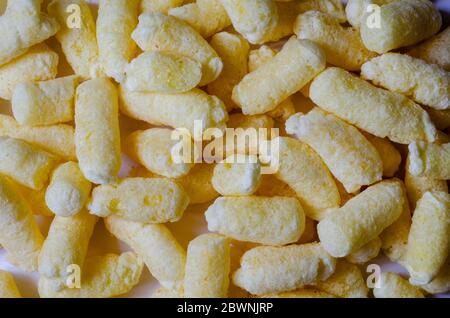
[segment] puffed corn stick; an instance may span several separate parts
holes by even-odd
[[[22,297],[17,287],[13,277],[11,273],[4,271],[0,270],[0,299],[5,298],[22,298]]]
[[[69,76],[48,81],[40,82],[29,82],[16,85],[14,89],[11,102],[13,115],[19,124],[35,126],[42,125],[49,125],[72,121],[74,117],[74,104],[75,90],[79,80],[78,76]]]
[[[336,260],[326,252],[324,248],[318,243],[313,243],[302,245],[292,245],[284,247],[273,247],[265,246],[253,248],[245,253],[241,259],[241,266],[233,275],[233,283],[253,294],[260,295],[294,290],[316,282],[325,280],[331,276],[335,270]]]
[[[190,92],[179,94],[161,94],[130,92],[120,85],[120,91],[121,101],[120,105],[122,113],[133,118],[145,121],[155,125],[166,125],[175,128],[186,128],[192,133],[194,133],[194,121],[201,121],[205,129],[213,127],[217,127],[223,129],[228,118],[223,102],[215,96],[211,96],[199,89],[194,89]]]
[[[141,257],[152,274],[164,288],[171,290],[180,290],[182,286],[185,272],[186,252],[175,239],[170,231],[163,225],[144,224],[125,220],[117,217],[109,217],[105,219],[105,224],[109,232],[128,245]]]
[[[38,266],[38,256],[44,239],[32,214],[30,207],[23,197],[14,186],[6,177],[0,176],[0,243],[7,252],[7,259],[13,264],[26,271],[35,271]]]
[[[167,14],[170,9],[178,7],[182,5],[186,1],[184,0],[141,0],[140,8],[142,13],[154,12],[158,12]]]
[[[217,232],[237,240],[264,244],[269,245],[283,245],[296,242],[300,237],[304,230],[305,226],[305,217],[303,209],[296,198],[280,197],[273,197],[243,196],[241,197],[220,197],[209,207],[205,214],[208,225],[208,229],[213,232]]]
[[[406,199],[406,195],[403,186],[399,180],[387,180],[379,183],[368,188],[347,202],[344,206],[329,213],[326,218],[320,221],[317,228],[320,240],[326,250],[335,257],[344,257],[356,251],[375,238],[386,228],[397,220],[400,216],[403,210]]]
[[[426,292],[432,294],[445,293],[449,291],[450,289],[450,258],[449,258],[446,263],[438,274],[430,283],[423,285],[419,287],[424,290]]]
[[[180,7],[169,9],[168,13],[188,23],[205,38],[207,38],[221,31],[232,24],[231,23],[230,19],[220,0],[198,0],[194,3],[190,3]]]
[[[299,13],[302,13],[313,10],[319,11],[330,15],[336,18],[342,23],[346,22],[346,18],[344,8],[342,1],[338,0],[304,0],[300,1],[292,1],[293,4],[298,7]]]
[[[409,162],[408,171],[412,176],[426,177],[441,180],[450,180],[450,143],[440,145],[436,144],[421,142],[414,142],[408,146],[409,152]]]
[[[314,103],[361,129],[381,138],[387,137],[392,141],[404,144],[408,144],[417,140],[422,140],[431,142],[436,139],[436,130],[428,115],[421,107],[402,95],[378,88],[340,68],[329,68],[314,79],[310,88],[310,97]]]
[[[233,90],[232,100],[242,108],[242,112],[247,115],[261,114],[272,110],[288,97],[298,91],[325,68],[326,61],[324,53],[321,48],[309,40],[299,40],[292,36],[280,52],[273,58],[254,71],[246,75],[242,80]]]
[[[370,80],[376,85],[384,87],[389,90],[403,94],[411,98],[418,103],[426,105],[439,110],[450,108],[450,73],[449,73],[437,66],[409,56],[397,53],[386,53],[367,62],[361,67],[361,78]]]
[[[383,177],[393,177],[398,170],[402,161],[402,157],[401,157],[400,153],[389,140],[381,138],[365,132],[361,131],[365,138],[372,144],[379,154],[383,164]]]
[[[363,246],[359,249],[354,252],[350,253],[346,258],[347,261],[354,264],[362,264],[366,263],[379,255],[380,250],[382,245],[382,240],[378,237],[376,237],[376,238],[370,241]]]
[[[222,60],[224,66],[222,72],[216,80],[208,84],[207,90],[209,94],[219,97],[227,107],[227,110],[231,110],[236,106],[232,99],[232,92],[235,85],[237,85],[248,72],[248,56],[250,47],[247,41],[243,37],[226,32],[222,32],[214,35],[211,39],[210,44],[218,54]]]
[[[128,293],[133,287],[139,283],[143,267],[143,263],[141,259],[132,252],[127,252],[120,255],[112,254],[108,254],[100,256],[94,256],[87,259],[81,282],[81,289],[71,289],[67,288],[56,292],[53,287],[54,281],[45,277],[41,277],[39,281],[39,295],[43,298],[107,298],[122,295]]]
[[[0,136],[4,136],[23,140],[53,154],[65,160],[75,160],[76,158],[74,135],[74,127],[66,125],[42,126],[31,127],[29,126],[21,126],[10,116],[0,114]]]
[[[362,185],[369,185],[382,179],[382,161],[377,151],[367,139],[354,127],[350,125],[331,114],[327,114],[317,108],[305,115],[299,113],[289,118],[286,124],[286,131],[307,144],[317,152],[328,167],[333,175],[343,184],[347,192],[351,193],[359,190]]]
[[[437,275],[442,267],[446,265],[446,260],[450,253],[450,195],[445,192],[426,192],[418,202],[413,216],[411,229],[409,234],[406,258],[406,266],[410,274],[410,282],[415,285],[423,285],[431,282]]]
[[[228,294],[230,263],[230,240],[220,235],[208,233],[199,236],[190,242],[187,251],[186,266],[186,270],[184,282],[184,297],[191,298],[225,298]]]
[[[213,81],[218,77],[222,70],[223,64],[221,60],[205,39],[204,39],[190,26],[186,23],[174,17],[165,15],[160,13],[147,13],[140,16],[138,25],[132,34],[132,37],[138,45],[144,51],[154,50],[161,51],[165,51],[189,57],[199,62],[202,66],[202,78],[199,85],[203,86]]]
[[[48,179],[50,173],[56,163],[55,157],[35,146],[18,139],[14,139],[7,137],[0,137],[0,149],[2,150],[0,153],[0,173],[8,176],[19,183],[35,190],[39,190],[43,188]]]
[[[420,289],[410,284],[408,281],[397,274],[393,273],[385,272],[381,274],[380,281],[380,286],[378,289],[377,287],[373,289],[374,296],[377,298],[424,298],[424,296],[420,290]]]
[[[65,56],[70,65],[76,74],[84,78],[91,78],[101,76],[103,72],[99,60],[99,56],[96,35],[96,30],[95,21],[93,17],[88,4],[82,0],[54,0],[48,6],[48,13],[57,20],[61,26],[60,30],[56,34],[56,38],[60,43]],[[71,8],[75,5],[77,6],[79,13],[78,19],[74,19],[70,16],[73,12]]]
[[[442,23],[442,18],[439,12],[432,2],[420,0],[400,0],[381,6],[379,13],[379,25],[373,25],[370,23],[361,23],[361,35],[363,42],[367,48],[380,54],[402,47],[415,44],[430,37],[440,30]]]
[[[103,217],[114,215],[125,218],[132,221],[147,223],[162,223],[178,221],[182,216],[189,202],[189,198],[182,188],[172,181],[167,179],[159,178],[128,178],[119,181],[117,184],[103,185],[94,189],[92,193],[92,198],[89,204],[89,211],[93,214]]]
[[[30,49],[27,53],[20,56],[6,64],[0,67],[0,98],[10,100],[12,96],[15,86],[21,83],[48,80],[55,78],[57,73],[57,67],[59,59],[57,54],[51,50],[44,44],[38,44]]]
[[[75,135],[76,153],[80,168],[86,178],[90,181],[97,184],[103,184],[112,182],[116,180],[121,165],[120,150],[120,135],[118,117],[118,94],[115,86],[107,78],[100,78],[87,81],[78,86],[76,93],[75,116]]]
[[[362,23],[367,23],[369,20],[366,15],[365,20],[364,18],[365,14],[371,12],[373,13],[375,6],[381,6],[392,2],[399,1],[397,0],[348,0],[345,10],[347,20],[355,29],[360,29]],[[368,7],[372,5],[372,8]]]
[[[58,31],[59,26],[55,19],[40,11],[42,0],[8,0],[6,9],[0,17],[0,28],[2,31],[2,35],[0,43],[0,65],[6,64],[15,58],[25,53],[33,45],[40,43],[54,35]]]
[[[77,163],[73,162],[68,162],[61,165],[54,171],[45,195],[45,201],[47,205],[56,216],[68,217],[77,214],[87,203],[91,190],[91,183],[85,179]]]
[[[356,71],[360,69],[362,64],[377,54],[366,49],[362,42],[358,31],[350,27],[342,27],[338,19],[327,14],[317,11],[309,11],[298,16],[294,25],[294,32],[299,39],[307,39],[319,44],[326,54],[327,62],[351,71]]]

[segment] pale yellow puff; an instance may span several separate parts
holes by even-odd
[[[14,89],[11,102],[13,115],[20,125],[27,125],[31,126],[48,125],[72,121],[74,117],[74,104],[75,90],[79,80],[78,76],[69,76],[67,77],[59,78],[52,80],[41,82],[27,82],[16,85]]]
[[[326,61],[324,53],[321,48],[309,40],[298,40],[295,36],[290,38],[281,51],[274,57],[251,73],[247,74],[237,86],[233,90],[232,100],[242,108],[242,112],[247,115],[263,114],[274,109],[283,101],[291,95],[298,91],[325,68]]]
[[[439,110],[428,107],[425,107],[425,108],[429,115],[432,121],[438,129],[445,129],[449,127],[450,127],[450,109],[444,110]]]
[[[418,287],[412,285],[405,279],[395,273],[385,272],[381,274],[380,281],[380,288],[374,288],[373,291],[375,298],[424,298],[424,296]]]
[[[153,128],[143,131],[137,131],[128,136],[126,142],[126,150],[127,154],[140,163],[150,171],[156,174],[170,178],[176,178],[188,175],[189,171],[194,165],[191,157],[191,153],[187,154],[187,158],[176,158],[173,153],[175,147],[181,142],[176,139],[172,138],[173,130],[162,128]],[[183,146],[194,148],[190,139],[187,144],[183,144]]]
[[[58,31],[59,26],[55,19],[51,18],[46,14],[41,12],[41,4],[42,0],[9,0],[5,11],[0,17],[0,28],[2,31],[2,38],[0,42],[0,65],[5,64],[17,57],[23,54],[33,45],[40,43],[54,35]]]
[[[411,229],[409,234],[406,258],[406,267],[410,274],[410,282],[415,285],[422,285],[430,283],[438,274],[441,268],[446,265],[446,260],[450,253],[450,194],[443,192],[426,192],[418,202],[413,215]]]
[[[35,146],[18,139],[14,139],[9,137],[0,137],[0,149],[2,150],[0,153],[0,173],[10,177],[17,182],[35,190],[39,190],[43,188],[49,177],[50,172],[53,169],[57,162],[55,157]]]
[[[230,263],[230,240],[223,236],[216,234],[207,233],[197,237],[190,242],[187,251],[186,266],[186,270],[184,282],[184,297],[189,298],[226,298],[228,294]]]
[[[318,154],[311,148],[307,145],[295,139],[288,137],[278,137],[279,147],[279,167],[275,175],[279,179],[284,182],[295,191],[296,195],[301,203],[307,216],[315,220],[319,220],[325,216],[326,209],[333,208],[338,208],[340,203],[340,197],[338,189],[330,172]]]
[[[294,25],[294,31],[299,39],[307,39],[313,41],[319,45],[325,52],[328,63],[341,67],[348,70],[355,71],[359,70],[362,64],[377,54],[366,49],[362,42],[358,31],[350,27],[344,27],[340,25],[340,21],[336,18],[330,15],[317,11],[309,11],[298,16]]]
[[[274,122],[272,118],[267,115],[245,115],[241,113],[233,113],[235,114],[230,114],[229,119],[227,122],[227,128],[241,128],[245,129],[250,128],[259,129],[261,128],[271,130],[269,129],[274,128]]]
[[[261,181],[261,164],[256,156],[248,156],[246,155],[238,154],[227,157],[226,159],[215,166],[212,180],[212,184],[215,190],[224,196],[240,196],[251,195],[255,193],[259,186]]]
[[[50,209],[55,215],[63,217],[69,217],[76,214],[81,211],[86,204],[90,195],[91,189],[91,183],[85,179],[77,163],[73,162],[67,162],[55,169],[52,175],[49,186],[47,188],[45,196],[45,202]]]
[[[75,160],[76,156],[74,136],[74,127],[67,125],[41,126],[32,127],[28,126],[21,126],[15,121],[13,117],[1,114],[0,115],[0,136],[5,136],[18,139],[21,139],[31,144],[33,144],[65,160]]]
[[[446,263],[438,274],[430,283],[423,285],[419,287],[428,293],[432,294],[445,293],[449,291],[450,291],[450,258],[449,258]]]
[[[377,236],[376,238],[370,241],[363,246],[359,249],[354,252],[353,252],[346,256],[346,260],[351,263],[356,264],[362,264],[366,263],[379,255],[381,249],[382,243],[381,239]]]
[[[263,246],[254,248],[246,252],[241,259],[241,266],[233,275],[233,283],[253,294],[260,295],[290,291],[321,281],[328,279],[333,273],[335,269],[336,260],[326,252],[319,242],[301,245],[292,245],[284,247],[275,247]]]
[[[56,216],[53,220],[50,227],[48,235],[44,242],[39,258],[39,274],[54,281],[53,287],[55,291],[60,291],[66,287],[66,281],[71,272],[71,265],[79,266],[82,276],[86,268],[84,264],[89,244],[95,225],[99,219],[95,216],[91,215],[85,210],[74,216],[68,217],[64,217]]]
[[[81,76],[86,79],[101,76],[103,71],[99,62],[99,56],[96,35],[96,30],[95,21],[89,7],[88,3],[83,0],[58,0],[51,2],[48,6],[48,11],[51,16],[57,19],[61,26],[60,30],[56,33],[56,38],[60,43],[64,54],[68,62],[76,74]]]
[[[22,298],[21,294],[20,293],[14,280],[14,278],[11,273],[4,271],[0,270],[0,299],[9,298]]]
[[[208,38],[213,35],[231,25],[230,19],[220,0],[197,0],[197,2],[186,4],[180,7],[169,9],[168,13],[188,23],[205,38]]]
[[[73,288],[75,289],[66,288],[59,291],[54,289],[55,280],[40,276],[39,282],[39,294],[41,298],[106,298],[123,295],[129,292],[134,286],[138,284],[140,279],[143,268],[143,263],[141,259],[132,252],[127,252],[120,255],[112,254],[107,254],[99,256],[94,256],[87,259],[85,265],[85,269],[82,273],[81,285],[81,289]]]
[[[380,54],[402,47],[415,44],[430,37],[440,30],[442,23],[442,18],[438,10],[432,2],[420,0],[400,0],[383,5],[378,11],[364,15],[364,19],[369,15],[378,14],[379,25],[372,25],[372,23],[361,23],[361,36],[364,44],[369,50],[374,51]]]
[[[343,2],[339,0],[303,0],[301,1],[292,1],[292,3],[298,7],[299,13],[301,13],[313,10],[319,11],[330,15],[336,18],[342,23],[346,22],[346,19]]]
[[[184,211],[189,203],[189,197],[182,188],[173,181],[161,178],[128,178],[120,180],[117,184],[102,185],[94,189],[92,193],[92,198],[88,205],[91,213],[103,217],[114,215],[133,221],[147,223],[156,223],[177,222],[182,216]]]
[[[86,81],[79,85],[76,91],[75,114],[75,137],[76,153],[80,168],[86,179],[97,184],[104,184],[116,181],[121,164],[120,136],[118,116],[119,107],[118,104],[118,95],[116,87],[106,78],[98,78]]]
[[[288,197],[274,197],[242,196],[240,197],[220,197],[209,207],[205,214],[206,220],[208,224],[208,229],[213,232],[217,232],[237,240],[242,241],[258,243],[269,245],[283,245],[296,242],[300,237],[304,230],[305,226],[305,217],[303,209],[296,198]]]
[[[354,127],[350,125],[331,114],[326,113],[317,108],[313,110],[306,115],[299,113],[289,118],[286,124],[286,131],[290,134],[294,135],[303,142],[307,144],[316,151],[328,167],[333,175],[343,184],[347,192],[351,193],[359,190],[362,185],[369,185],[382,179],[382,161],[377,151],[367,139]]]
[[[170,9],[178,7],[182,5],[186,1],[184,0],[141,0],[140,8],[142,13],[153,12],[158,12],[167,14]]]
[[[58,54],[49,49],[45,44],[38,44],[30,49],[27,53],[20,56],[14,59],[8,63],[0,67],[0,98],[10,100],[12,96],[15,86],[21,83],[29,82],[50,80],[55,78],[57,73],[57,68],[59,59]]]
[[[396,53],[386,53],[367,62],[361,67],[361,78],[372,81],[375,85],[384,87],[389,90],[403,94],[411,98],[418,103],[429,106],[435,109],[441,110],[450,108],[450,73],[433,64],[429,64],[419,59],[413,58],[407,55]]]
[[[315,287],[320,290],[342,298],[368,298],[368,289],[363,275],[357,265],[352,264],[344,260],[338,260],[335,271],[327,280],[316,282]]]
[[[165,289],[177,290],[182,287],[185,272],[186,252],[180,245],[169,230],[163,225],[144,224],[125,220],[117,217],[109,217],[105,219],[105,224],[109,232],[128,245],[141,257],[152,274]]]
[[[215,165],[211,164],[201,163],[196,163],[186,176],[181,177],[176,179],[175,181],[182,186],[188,195],[190,199],[190,204],[197,204],[209,202],[217,198],[219,194],[214,188],[212,184],[212,178],[214,171]]]
[[[153,51],[143,53],[133,60],[126,67],[126,75],[124,85],[128,90],[133,91],[155,93],[168,94],[183,93],[189,91],[198,85],[202,76],[201,64],[198,62],[188,57],[163,52]]]
[[[29,206],[25,199],[9,180],[6,177],[0,176],[0,243],[7,253],[7,260],[21,269],[27,271],[33,271],[37,270],[38,264],[38,257],[44,239],[40,231]]]
[[[429,63],[438,65],[447,71],[450,71],[450,27],[447,27],[445,30],[426,41],[418,45],[408,52],[408,54],[414,57],[419,58]]]
[[[228,110],[230,110],[236,107],[235,103],[232,100],[232,92],[235,85],[237,85],[248,72],[248,56],[250,47],[247,41],[239,35],[232,34],[227,32],[222,32],[214,35],[211,39],[210,44],[218,54],[222,60],[224,66],[221,74],[216,80],[208,84],[207,90],[209,94],[219,97],[225,104]]]
[[[215,51],[201,35],[185,22],[174,17],[165,15],[160,13],[145,13],[140,16],[138,26],[132,33],[132,37],[138,45],[144,51],[165,51],[189,57],[199,62],[202,66],[202,78],[199,85],[203,86],[215,80],[221,72],[223,67],[223,63]]]
[[[328,69],[315,78],[310,87],[310,97],[315,104],[363,130],[381,138],[387,137],[392,141],[404,144],[408,144],[417,140],[434,141],[436,137],[436,129],[425,110],[415,103],[402,95],[378,88],[342,69],[333,67]]]
[[[408,146],[409,152],[409,164],[407,168],[409,173],[414,176],[425,177],[441,180],[450,180],[450,143],[442,144],[424,143],[426,142],[414,142]]]
[[[335,298],[337,297],[333,295],[319,290],[309,288],[307,289],[299,289],[294,291],[275,294],[262,295],[260,298]]]
[[[372,144],[379,154],[383,164],[383,177],[393,177],[398,170],[402,161],[402,158],[399,151],[395,147],[389,140],[375,136],[366,132],[361,131],[365,138]]]
[[[184,297],[183,292],[182,290],[168,289],[167,289],[163,287],[159,287],[152,295],[151,298],[182,298]]]
[[[121,99],[120,108],[121,112],[130,117],[148,122],[155,125],[163,125],[170,126],[174,128],[187,128],[193,135],[194,131],[194,121],[201,121],[205,129],[213,127],[217,127],[223,129],[228,118],[228,114],[222,101],[216,97],[207,94],[203,91],[199,89],[194,89],[190,92],[179,94],[166,94],[146,93],[130,92],[120,85],[120,93]]]
[[[386,228],[397,220],[400,216],[403,210],[406,199],[406,195],[402,183],[398,180],[393,179],[380,182],[368,188],[347,202],[342,208],[330,211],[326,218],[320,221],[317,228],[320,240],[326,250],[332,255],[336,257],[344,257],[358,250],[375,238]]]
[[[122,82],[124,78],[125,69],[130,60],[133,58],[136,50],[136,45],[132,39],[131,34],[138,22],[138,12],[139,0],[99,0],[98,15],[96,26],[97,28],[96,32],[98,45],[99,60],[105,72],[109,77],[113,77],[118,82]]]
[[[348,21],[354,28],[359,29],[362,23],[365,22],[363,18],[365,14],[370,12],[374,12],[375,5],[380,6],[393,2],[397,1],[399,0],[348,0],[345,10],[346,16]],[[372,5],[372,8],[368,7]]]

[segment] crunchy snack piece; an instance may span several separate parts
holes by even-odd
[[[3,298],[22,298],[22,297],[18,289],[14,280],[14,278],[11,273],[4,271],[0,270],[0,299]]]
[[[450,258],[449,258],[446,263],[438,274],[430,283],[423,285],[419,287],[424,290],[426,292],[432,294],[445,293],[449,291],[450,289]]]
[[[424,296],[418,287],[411,285],[408,281],[397,274],[393,273],[385,272],[381,274],[380,283],[380,287],[373,289],[374,296],[377,298],[424,298]]]
[[[167,14],[170,9],[178,7],[182,5],[187,0],[141,0],[140,9],[140,11],[144,13],[153,12],[158,12]]]
[[[421,142],[415,142],[409,145],[409,160],[407,169],[410,174],[414,176],[425,177],[441,180],[446,180],[450,179],[450,143],[440,145],[436,144]]]
[[[399,0],[348,0],[345,10],[347,20],[355,29],[360,29],[362,23],[366,23],[370,20],[365,16],[366,13],[373,12],[373,5],[380,6],[393,2],[397,1]]]
[[[346,258],[347,261],[354,264],[363,264],[378,256],[379,253],[382,245],[382,240],[378,237],[376,237],[376,238],[370,241],[363,246],[358,250],[349,254]]]
[[[365,132],[361,131],[364,136],[374,147],[378,152],[382,161],[383,165],[383,177],[393,177],[399,169],[400,165],[402,161],[402,158],[399,151],[395,147],[389,140],[381,138]]]

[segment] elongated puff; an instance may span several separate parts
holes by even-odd
[[[411,285],[408,281],[397,274],[393,273],[386,272],[381,274],[380,281],[379,280],[380,287],[375,287],[373,291],[376,298],[424,298],[423,294],[418,287]]]

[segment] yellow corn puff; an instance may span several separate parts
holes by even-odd
[[[0,299],[7,298],[22,298],[22,297],[17,287],[13,277],[11,273],[4,271],[0,270]]]
[[[145,13],[152,12],[158,12],[167,14],[170,9],[178,7],[182,5],[185,0],[141,0],[141,6],[140,4],[141,12]]]
[[[374,11],[375,6],[381,6],[392,2],[399,1],[397,0],[348,0],[345,9],[347,20],[354,28],[359,29],[362,23],[366,23],[369,21],[368,17],[364,18],[365,14]]]
[[[409,152],[409,160],[408,171],[412,176],[426,177],[441,180],[450,180],[450,143],[440,145],[436,144],[421,142],[414,142],[408,146]]]
[[[397,274],[393,273],[385,272],[381,274],[380,281],[380,288],[374,288],[373,293],[376,298],[424,298],[424,296],[418,287],[411,285],[408,281]]]
[[[378,237],[376,237],[376,238],[370,241],[363,246],[359,249],[354,252],[350,253],[346,258],[347,261],[354,264],[362,264],[366,263],[376,257],[377,257],[380,251],[382,244],[382,240]]]
[[[449,291],[450,289],[450,258],[449,258],[446,263],[438,274],[430,283],[423,285],[419,287],[428,293],[432,294],[445,293]]]
[[[393,177],[398,170],[402,160],[400,153],[389,140],[381,138],[365,132],[361,131],[365,138],[372,144],[379,154],[383,164],[383,177]]]

